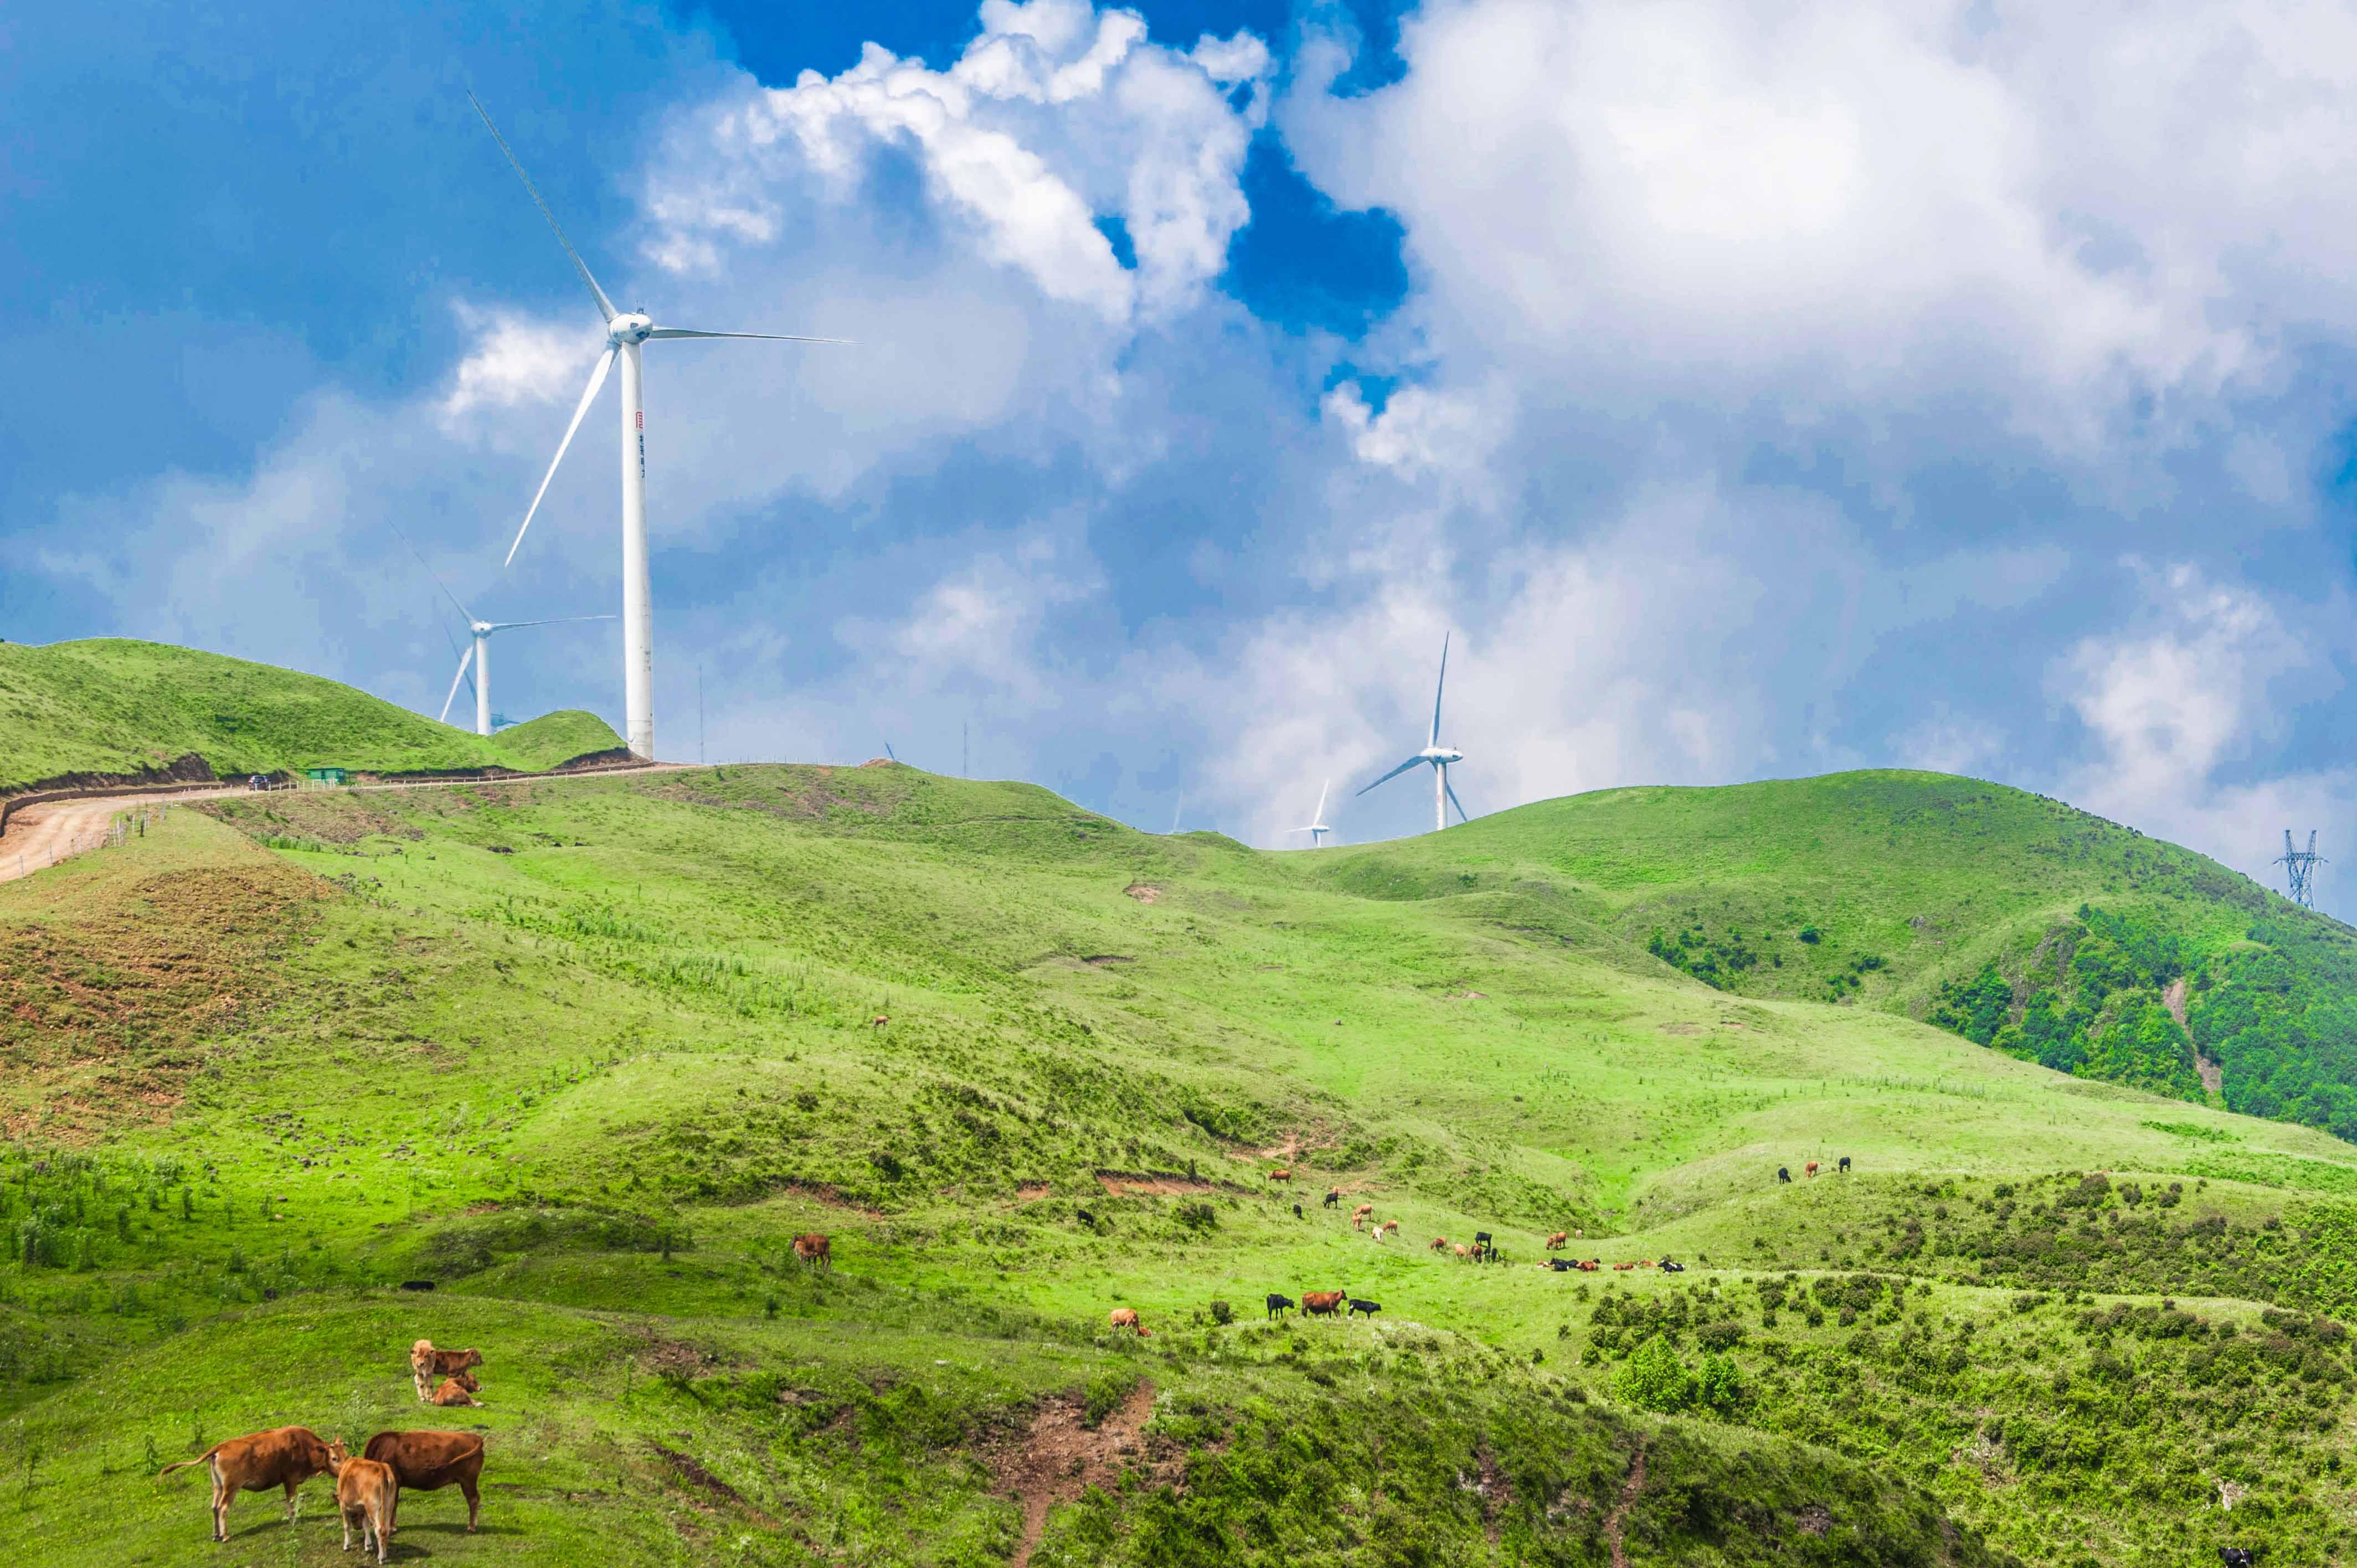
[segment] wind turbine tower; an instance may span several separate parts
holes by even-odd
[[[1462,760],[1464,754],[1458,749],[1442,745],[1439,740],[1442,698],[1445,688],[1446,665],[1449,639],[1445,635],[1431,732],[1426,747],[1356,793],[1361,795],[1419,765],[1430,765],[1435,770],[1436,832],[1445,830],[1447,807],[1454,804],[1462,821],[1470,821],[1448,781],[1448,769],[1451,764]]]
[[[468,96],[565,250],[594,301],[607,330],[607,343],[506,560],[511,564],[576,432],[615,363],[621,364],[620,453],[626,742],[632,754],[653,759],[651,588],[646,533],[644,415],[641,372],[641,345],[653,340],[738,338],[801,342],[842,343],[843,339],[741,332],[720,332],[659,327],[643,310],[619,311],[597,282],[479,100]]]
[[[1287,830],[1289,833],[1308,832],[1311,835],[1313,849],[1322,847],[1322,837],[1333,830],[1323,820],[1323,810],[1330,786],[1330,779],[1321,783],[1321,792],[1310,824]]]
[[[2303,908],[2312,908],[2314,867],[2327,862],[2316,851],[2316,832],[2312,830],[2305,851],[2296,849],[2290,829],[2285,831],[2286,854],[2275,862],[2287,867],[2287,897]]]
[[[493,733],[489,664],[490,638],[495,632],[529,627],[617,618],[610,613],[509,623],[493,623],[475,618],[459,604],[460,612],[467,617],[473,641],[461,657],[439,719],[445,722],[460,683],[467,679],[471,663],[476,703],[476,733],[486,737]]]

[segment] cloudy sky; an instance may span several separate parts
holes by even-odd
[[[619,601],[615,392],[594,409],[512,568],[500,563],[602,343],[588,297],[466,102],[479,92],[613,296],[684,327],[845,336],[856,347],[659,343],[646,356],[660,752],[694,758],[699,666],[709,757],[856,761],[884,752],[944,772],[1027,779],[1146,827],[1207,826],[1276,845],[1331,777],[1346,842],[1428,827],[1425,786],[1346,795],[1423,742],[1444,633],[1458,791],[1474,812],[1623,782],[1713,783],[1891,764],[1957,770],[2049,791],[2266,875],[2286,825],[2345,842],[2357,787],[2349,693],[2357,297],[2357,11],[2345,5],[1715,4],[1708,0],[1208,0],[1093,10],[1084,0],[559,4],[252,6],[16,7],[0,19],[0,263],[17,381],[0,444],[0,636],[150,636],[325,672],[432,713],[449,683],[454,616],[396,531],[492,619],[608,611]],[[620,722],[619,633],[606,624],[515,633],[500,645],[498,706],[511,716],[583,705]]]

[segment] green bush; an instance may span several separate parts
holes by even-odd
[[[1233,1322],[1233,1311],[1231,1304],[1222,1299],[1214,1299],[1209,1303],[1210,1314],[1213,1322],[1223,1326]]]
[[[1616,1398],[1646,1410],[1666,1413],[1685,1410],[1695,1402],[1696,1378],[1664,1338],[1657,1336],[1648,1338],[1614,1373],[1612,1387]]]

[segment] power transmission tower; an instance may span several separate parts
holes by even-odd
[[[2315,867],[2327,862],[2316,852],[2316,832],[2312,830],[2305,851],[2296,848],[2290,829],[2285,831],[2286,854],[2274,863],[2286,866],[2287,885],[2287,897],[2301,907],[2312,908],[2313,875]]]

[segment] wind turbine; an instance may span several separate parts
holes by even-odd
[[[643,310],[619,311],[590,273],[479,101],[469,91],[469,99],[552,229],[592,296],[607,330],[607,343],[506,560],[511,561],[578,427],[617,360],[621,364],[621,496],[626,741],[630,752],[651,760],[655,753],[651,701],[651,613],[645,512],[645,450],[640,347],[650,340],[740,338],[814,343],[843,343],[836,338],[739,332],[721,332],[658,327]]]
[[[1429,764],[1436,772],[1436,831],[1445,831],[1447,806],[1455,805],[1462,821],[1470,821],[1448,782],[1448,770],[1450,764],[1462,760],[1464,753],[1451,746],[1445,746],[1439,743],[1441,703],[1445,684],[1448,636],[1445,634],[1431,733],[1426,746],[1356,793],[1361,796],[1383,783],[1422,764]]]
[[[1289,833],[1308,832],[1312,835],[1313,849],[1322,846],[1322,837],[1333,830],[1323,822],[1323,810],[1330,786],[1330,779],[1321,784],[1321,793],[1310,824],[1287,830]]]
[[[460,605],[461,614],[467,615],[473,642],[462,654],[443,709],[438,716],[444,723],[461,681],[466,680],[470,663],[474,671],[473,685],[476,701],[476,734],[489,737],[492,731],[489,664],[490,639],[494,632],[528,627],[617,618],[611,613],[497,624],[474,618]]]

